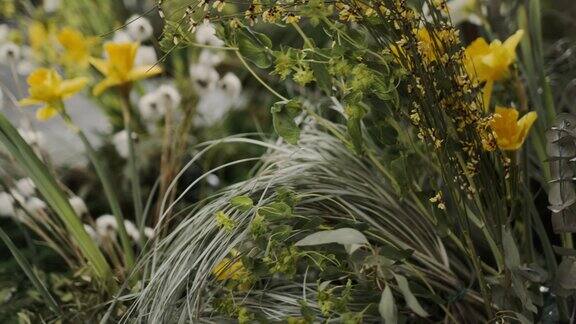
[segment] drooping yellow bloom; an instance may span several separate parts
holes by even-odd
[[[222,281],[231,279],[234,280],[239,280],[244,278],[248,275],[248,271],[245,268],[241,260],[235,261],[229,258],[225,258],[216,265],[212,271],[213,275],[215,276],[217,280]]]
[[[108,88],[129,83],[156,75],[162,72],[161,68],[157,66],[151,66],[147,65],[141,66],[134,66],[135,57],[139,47],[139,43],[109,43],[104,46],[107,56],[107,60],[101,59],[91,58],[90,63],[105,76],[105,79],[96,85],[93,90],[93,94],[97,96],[104,92]]]
[[[508,76],[509,72],[509,67],[515,62],[516,56],[516,48],[524,34],[524,30],[518,30],[515,34],[511,36],[503,43],[499,40],[495,40],[488,44],[485,39],[481,38],[477,39],[468,46],[465,51],[466,59],[466,68],[471,77],[479,81],[498,81]]]
[[[93,37],[85,37],[81,32],[69,27],[65,27],[58,33],[58,40],[65,50],[65,52],[62,58],[62,62],[69,68],[86,68],[89,64],[90,54],[92,47],[97,43],[97,39]]]
[[[531,127],[537,118],[537,112],[531,112],[528,113],[518,120],[519,112],[514,108],[506,108],[497,106],[494,117],[490,124],[497,142],[498,147],[503,150],[517,150],[521,147],[525,140]]]
[[[88,82],[88,79],[83,77],[66,80],[62,80],[61,76],[53,69],[39,68],[29,75],[27,82],[29,86],[29,97],[19,101],[19,105],[24,106],[42,104],[46,105],[37,111],[36,115],[39,120],[46,120],[51,118],[58,114],[63,107],[62,102],[65,99],[70,97],[84,88]]]

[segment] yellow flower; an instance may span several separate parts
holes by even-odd
[[[93,90],[93,94],[97,96],[104,92],[108,88],[121,85],[128,84],[134,81],[147,78],[158,74],[162,72],[161,68],[157,66],[134,66],[135,57],[139,47],[139,43],[109,43],[104,46],[107,56],[107,60],[90,58],[90,63],[105,76],[105,79],[96,85]]]
[[[517,150],[521,147],[525,140],[531,127],[537,118],[537,112],[531,112],[528,113],[518,120],[519,112],[514,108],[497,107],[497,105],[494,117],[490,124],[497,142],[498,147],[503,150]]]
[[[37,21],[33,21],[28,27],[28,35],[30,46],[37,60],[45,59],[49,61],[55,58],[54,44],[56,28],[54,24],[48,24],[46,25],[41,22]]]
[[[65,52],[62,58],[62,62],[69,68],[77,67],[84,68],[89,65],[90,53],[91,49],[96,43],[96,38],[90,37],[86,37],[80,32],[74,29],[65,26],[58,34],[58,40],[65,50]]]
[[[519,29],[515,34],[510,37],[503,43],[499,40],[495,40],[489,44],[482,38],[478,38],[467,47],[465,51],[466,59],[466,69],[471,76],[479,81],[498,81],[508,76],[510,65],[514,63],[516,58],[515,50],[525,32]]]
[[[222,281],[231,279],[234,280],[239,280],[244,278],[248,276],[248,272],[245,268],[241,260],[235,261],[229,258],[225,258],[216,265],[212,271],[218,281]]]
[[[65,99],[70,97],[84,88],[88,82],[88,79],[83,77],[66,80],[62,80],[61,76],[53,69],[39,68],[30,74],[27,80],[29,87],[29,97],[19,101],[19,105],[24,106],[42,104],[46,105],[37,111],[36,115],[39,120],[46,120],[51,118],[58,114],[63,107],[62,102]]]

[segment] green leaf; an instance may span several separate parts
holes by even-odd
[[[250,210],[253,206],[254,205],[252,199],[249,197],[244,195],[242,196],[237,196],[232,198],[230,204],[231,202],[231,205],[237,208],[242,211],[246,211]]]
[[[380,314],[385,324],[395,324],[398,322],[397,315],[397,310],[393,295],[390,287],[387,285],[382,293],[378,308]]]
[[[325,64],[322,63],[312,62],[310,66],[314,73],[314,76],[319,88],[323,90],[329,96],[332,92],[332,79]],[[319,61],[323,59],[321,56],[315,53],[312,58]]]
[[[282,219],[291,216],[292,212],[292,208],[285,203],[281,202],[274,202],[259,208],[258,213],[264,217],[271,220],[278,219]]]
[[[296,145],[300,137],[300,130],[294,121],[294,118],[300,113],[301,109],[300,103],[295,100],[291,100],[287,103],[279,102],[272,106],[271,111],[273,118],[273,123],[276,133],[280,136],[287,142],[290,144]]]
[[[408,306],[413,312],[422,317],[426,317],[430,315],[423,309],[423,308],[418,301],[414,295],[411,290],[408,282],[406,278],[402,275],[394,274],[394,276],[398,284],[400,290],[403,295],[406,302]]]
[[[272,62],[268,54],[272,45],[270,40],[266,36],[262,34],[257,35],[257,39],[260,44],[253,41],[243,33],[239,33],[238,36],[238,47],[240,54],[260,68],[269,68]]]
[[[363,148],[364,143],[362,131],[362,120],[366,113],[366,110],[361,106],[357,104],[346,105],[345,111],[348,118],[347,121],[347,125],[348,135],[349,135],[355,151],[358,154],[362,154],[364,147]]]

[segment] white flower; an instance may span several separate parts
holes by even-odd
[[[20,61],[21,57],[21,50],[19,46],[12,42],[8,42],[1,45],[0,46],[0,62],[4,63],[5,64],[16,64]]]
[[[129,33],[123,30],[119,30],[115,32],[113,37],[112,42],[117,43],[123,43],[132,42],[134,41],[131,37]]]
[[[205,22],[197,26],[195,36],[197,43],[204,45],[214,46],[219,47],[224,45],[224,42],[216,36],[216,31],[214,27],[211,23]]]
[[[29,212],[33,213],[37,213],[42,211],[46,209],[47,207],[46,203],[40,199],[36,197],[30,197],[26,202],[25,207]]]
[[[77,196],[72,196],[74,197],[69,198],[69,202],[75,212],[78,216],[82,216],[88,213],[88,209],[83,199]]]
[[[448,10],[453,25],[459,25],[459,24],[467,21],[473,24],[478,25],[482,25],[482,20],[480,16],[476,13],[477,5],[477,0],[452,0],[447,3]],[[430,18],[430,11],[427,3],[425,3],[422,10],[424,16]]]
[[[101,241],[100,240],[99,236],[95,229],[91,226],[87,224],[83,224],[84,228],[87,233],[91,238],[93,240],[97,242]]]
[[[38,67],[34,60],[32,49],[28,46],[23,46],[21,49],[21,55],[20,60],[17,64],[17,70],[18,74],[23,75],[28,75],[31,73]]]
[[[135,241],[139,241],[140,239],[140,234],[135,224],[128,220],[125,220],[124,223],[125,228],[128,235],[131,239]]]
[[[10,27],[6,24],[0,24],[0,44],[2,44],[8,41],[9,36],[10,32]]]
[[[212,50],[208,49],[203,49],[200,53],[198,60],[198,64],[204,65],[211,66],[213,67],[218,65],[222,62],[224,58],[224,54],[221,52],[216,52]]]
[[[147,239],[151,239],[155,236],[155,232],[154,229],[149,227],[145,227],[143,233],[144,231],[144,235]]]
[[[219,74],[214,68],[210,66],[197,64],[190,65],[189,71],[193,84],[193,86],[198,94],[202,95],[214,89],[219,79]]]
[[[15,184],[17,191],[25,197],[29,197],[34,195],[35,193],[35,187],[36,189],[34,182],[29,178],[23,178],[19,180],[15,182]]]
[[[133,40],[141,42],[148,40],[153,34],[153,28],[149,20],[142,16],[136,15],[131,16],[126,22],[127,26],[126,27],[127,32]]]
[[[181,101],[181,96],[178,90],[173,85],[165,84],[159,87],[157,91],[161,99],[167,108],[171,109],[171,110],[176,108],[180,105]]]
[[[96,224],[96,230],[99,235],[103,237],[107,237],[111,238],[115,237],[115,235],[117,228],[117,223],[115,217],[112,215],[107,214],[101,216],[97,218],[95,222]]]
[[[233,73],[229,72],[224,75],[224,76],[219,82],[218,84],[221,89],[229,96],[234,99],[238,97],[239,96],[242,89],[242,85],[240,79]]]
[[[160,120],[167,111],[171,111],[179,106],[181,101],[181,96],[177,89],[174,86],[165,84],[154,91],[148,93],[140,98],[138,105],[139,111],[144,119],[155,121]]]
[[[160,95],[157,91],[153,91],[148,93],[141,97],[138,104],[138,108],[140,113],[143,118],[147,120],[156,121],[162,118],[165,113],[165,107],[163,103]]]
[[[219,88],[217,88],[203,95],[200,99],[196,108],[197,116],[196,114],[194,122],[196,126],[200,126],[209,127],[221,121],[226,114],[230,111],[235,104],[235,100],[227,95],[224,91]]]
[[[44,137],[42,133],[38,131],[28,130],[29,129],[18,128],[18,131],[20,135],[25,141],[28,144],[32,146],[42,146],[44,143]]]
[[[135,66],[147,66],[154,65],[158,63],[158,60],[156,52],[153,46],[140,46],[137,51],[134,62]]]
[[[123,158],[127,158],[129,155],[129,151],[128,134],[126,130],[122,130],[114,135],[112,138],[112,143],[114,146],[119,155]]]
[[[206,176],[206,181],[210,186],[215,187],[219,186],[220,182],[220,181],[219,177],[214,174],[210,174]]]
[[[14,216],[15,215],[14,204],[14,200],[12,196],[9,193],[5,192],[0,192],[0,217],[9,218]]]
[[[43,7],[45,12],[47,13],[51,13],[55,12],[60,8],[61,4],[61,0],[43,0]]]

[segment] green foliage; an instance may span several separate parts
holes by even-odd
[[[294,145],[297,144],[300,134],[300,129],[293,120],[301,113],[301,104],[296,100],[291,100],[287,102],[277,102],[272,106],[271,111],[273,118],[273,122],[276,133],[289,143]]]

